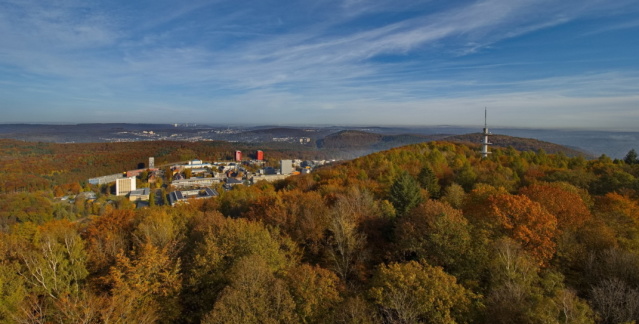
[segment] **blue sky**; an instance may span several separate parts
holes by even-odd
[[[568,128],[639,129],[639,0],[490,0],[468,1],[349,0],[259,1],[184,1],[0,0],[0,106],[3,122],[64,123],[101,122],[198,123],[410,125],[482,125],[484,107],[488,107],[490,125],[505,127]]]

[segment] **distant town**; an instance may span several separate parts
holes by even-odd
[[[113,174],[96,177],[88,179],[88,184],[112,186],[106,189],[117,196],[125,196],[138,207],[169,204],[173,206],[180,203],[188,203],[188,199],[201,199],[214,197],[219,195],[218,190],[230,190],[239,185],[249,186],[261,181],[271,182],[284,179],[288,176],[311,173],[314,168],[336,161],[291,159],[279,161],[279,168],[265,166],[264,153],[261,149],[254,153],[255,159],[243,159],[243,152],[238,150],[234,154],[234,161],[205,161],[198,159],[156,166],[154,157],[149,157],[148,162],[145,167]],[[95,199],[94,195],[88,194],[87,199]]]

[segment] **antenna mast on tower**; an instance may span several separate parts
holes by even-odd
[[[483,129],[483,139],[482,143],[481,154],[482,158],[487,158],[490,153],[491,155],[491,153],[488,148],[488,147],[493,144],[489,142],[488,137],[491,135],[488,130],[487,123],[487,109],[485,106],[485,126]]]

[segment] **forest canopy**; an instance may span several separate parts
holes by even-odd
[[[82,181],[85,177],[118,172],[128,165],[155,155],[156,160],[170,162],[194,158],[217,159],[233,153],[223,144],[190,144],[158,154],[163,143],[109,143],[63,146],[2,140],[0,219],[0,323],[360,323],[625,323],[639,320],[639,165],[633,160],[592,159],[511,149],[497,149],[483,160],[473,146],[444,142],[423,143],[380,152],[271,183],[264,182],[220,191],[219,197],[191,201],[187,204],[139,208]],[[56,199],[56,187],[65,194],[96,190],[96,200],[76,199],[73,203]],[[285,151],[273,155],[286,157]]]

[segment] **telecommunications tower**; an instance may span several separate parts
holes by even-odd
[[[485,125],[483,129],[483,139],[482,143],[481,154],[482,158],[487,158],[490,153],[491,153],[488,148],[493,143],[490,143],[488,139],[491,134],[489,132],[487,126],[487,110],[485,107]]]

